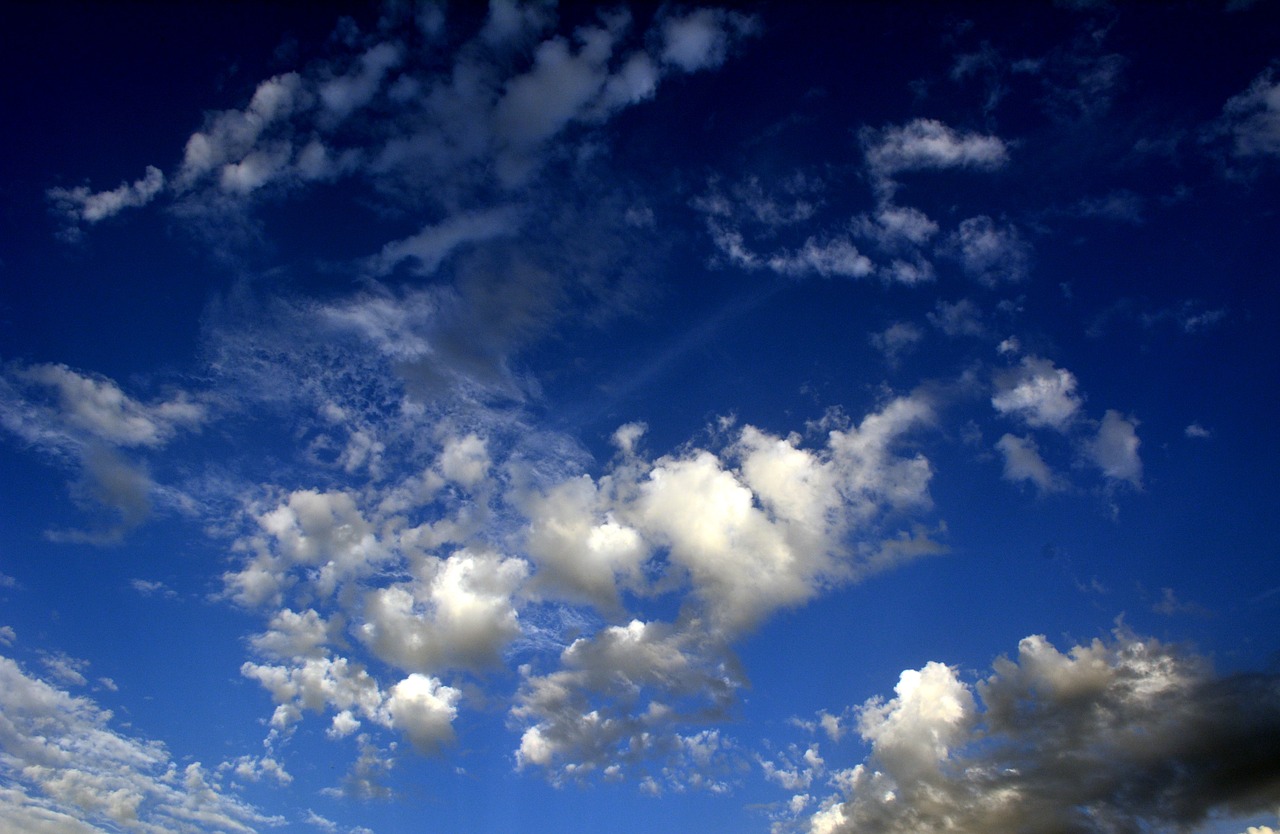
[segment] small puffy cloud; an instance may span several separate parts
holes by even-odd
[[[1230,137],[1232,153],[1239,157],[1249,158],[1280,156],[1280,82],[1275,79],[1276,71],[1274,67],[1266,70],[1257,77],[1247,90],[1229,99],[1224,107],[1218,130]]]
[[[326,654],[325,645],[330,639],[330,625],[313,608],[300,613],[283,608],[273,616],[267,631],[250,638],[250,645],[259,653],[274,659],[286,660],[298,658],[317,658]]]
[[[1023,357],[1019,366],[997,375],[995,382],[996,391],[991,400],[993,406],[999,413],[1017,417],[1033,428],[1051,428],[1064,432],[1074,420],[1081,406],[1081,399],[1077,392],[1076,378],[1069,370],[1055,367],[1051,361],[1033,356]]]
[[[879,208],[874,216],[862,215],[854,220],[853,227],[858,234],[871,239],[885,249],[893,250],[908,246],[922,246],[937,234],[939,225],[918,209],[893,205],[886,203]]]
[[[442,746],[452,741],[454,737],[452,722],[456,715],[456,705],[461,695],[458,690],[444,685],[437,679],[415,672],[392,687],[386,702],[386,708],[391,718],[392,726],[404,732],[409,738],[415,748],[424,753],[434,753]]]
[[[775,254],[763,262],[767,267],[780,274],[798,276],[815,273],[823,277],[863,277],[872,273],[874,269],[872,262],[848,239],[838,238],[822,241],[810,237],[799,250]]]
[[[698,9],[684,16],[667,18],[661,26],[662,43],[661,60],[688,73],[720,66],[726,59],[729,49],[735,41],[754,32],[758,26],[754,18],[722,9]]]
[[[446,479],[473,490],[482,483],[488,475],[491,463],[484,440],[473,433],[460,438],[451,438],[446,441],[439,462],[440,472]]]
[[[1212,437],[1212,432],[1197,422],[1193,422],[1185,428],[1184,433],[1186,437],[1194,439],[1208,439]]]
[[[1124,481],[1140,488],[1142,479],[1142,463],[1138,454],[1140,441],[1136,433],[1137,421],[1123,416],[1116,410],[1107,410],[1095,436],[1085,443],[1085,454],[1088,460],[1097,466],[1107,478],[1118,481]]]
[[[17,638],[16,631],[10,626],[4,625],[6,626],[0,626],[0,645],[9,646],[13,644]]]
[[[924,337],[924,333],[918,326],[908,322],[895,322],[883,331],[872,334],[870,338],[872,345],[882,352],[888,362],[892,365],[896,365],[904,355],[914,349]]]
[[[971,299],[961,299],[955,302],[938,301],[935,306],[935,310],[927,314],[928,321],[946,335],[951,337],[964,336],[982,337],[988,332],[982,321],[981,309]]]
[[[422,579],[412,583],[398,583],[367,592],[363,608],[364,622],[357,628],[357,637],[384,661],[407,671],[434,671],[444,668],[483,668],[498,663],[503,649],[521,633],[513,595],[527,578],[529,566],[522,560],[479,551],[459,550],[446,559],[426,561],[421,567]]]
[[[965,272],[984,284],[992,286],[1006,282],[1018,282],[1024,280],[1028,273],[1031,249],[1012,224],[999,225],[988,216],[982,215],[964,220],[949,238],[947,251],[958,260]]]
[[[734,658],[720,642],[711,639],[696,627],[681,629],[670,624],[634,620],[627,625],[606,627],[591,638],[579,638],[562,652],[560,669],[540,676],[528,669],[510,716],[523,730],[517,754],[518,767],[541,767],[556,784],[616,767],[615,773],[649,759],[668,759],[684,747],[676,730],[691,720],[708,721],[724,715],[745,682]]]
[[[74,221],[81,221],[92,224],[113,216],[126,209],[146,205],[160,193],[165,184],[165,178],[161,170],[153,166],[147,166],[144,177],[132,183],[123,183],[115,189],[96,193],[83,186],[70,189],[56,188],[48,190],[48,196],[64,214]]]
[[[1273,675],[1215,676],[1204,659],[1164,644],[1119,631],[1111,641],[1096,640],[1061,652],[1039,635],[1020,642],[1016,659],[998,658],[991,675],[973,686],[963,681],[955,670],[936,662],[903,673],[890,701],[873,698],[859,708],[858,730],[872,750],[865,762],[832,774],[839,793],[825,800],[809,820],[810,830],[836,834],[873,830],[890,834],[936,830],[963,832],[1009,831],[1192,830],[1214,817],[1247,815],[1273,809],[1280,800],[1280,768],[1273,753],[1280,738],[1280,687]]]
[[[888,197],[896,188],[893,177],[905,171],[958,168],[970,168],[978,170],[994,170],[1004,165],[1008,158],[1008,148],[997,136],[959,132],[938,120],[921,118],[900,126],[891,126],[878,130],[863,130],[862,139],[867,164],[883,196]]]
[[[130,587],[142,596],[147,597],[157,596],[170,599],[176,598],[177,594],[163,582],[147,580],[137,578],[130,581]]]
[[[386,74],[403,60],[403,53],[398,44],[385,42],[374,45],[363,54],[349,73],[330,79],[319,86],[317,94],[325,112],[325,118],[332,123],[340,122],[353,111],[368,104],[380,87]]]
[[[1030,437],[1019,437],[1005,433],[995,445],[1004,457],[1004,479],[1012,481],[1030,481],[1043,493],[1059,491],[1065,487],[1064,482],[1050,468],[1040,455],[1035,443]]]

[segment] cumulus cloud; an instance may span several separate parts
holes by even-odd
[[[1136,433],[1137,420],[1125,417],[1115,410],[1107,410],[1095,436],[1086,442],[1085,451],[1087,459],[1097,466],[1108,479],[1127,482],[1136,487],[1141,487],[1143,466],[1138,453],[1140,441]]]
[[[30,443],[55,448],[94,442],[128,448],[154,448],[164,445],[180,430],[197,430],[208,418],[207,408],[182,392],[168,400],[147,404],[130,397],[114,381],[100,376],[83,374],[61,364],[24,365],[11,362],[0,381],[0,419],[5,427]]]
[[[1243,158],[1271,157],[1280,155],[1280,81],[1275,80],[1275,68],[1268,68],[1255,79],[1247,90],[1229,99],[1224,107],[1218,130],[1230,137],[1232,154]]]
[[[999,225],[988,216],[982,215],[964,220],[949,238],[947,251],[958,260],[965,272],[982,283],[991,286],[1006,282],[1013,283],[1023,281],[1028,273],[1031,249],[1012,224]]]
[[[996,392],[992,398],[991,403],[999,413],[1017,417],[1032,427],[1065,431],[1076,417],[1081,405],[1081,398],[1077,393],[1077,380],[1069,370],[1055,367],[1051,361],[1033,356],[1023,357],[1019,366],[998,374],[995,381]]]
[[[885,355],[886,360],[892,365],[896,365],[906,353],[912,351],[924,337],[924,332],[917,326],[909,322],[895,322],[883,331],[872,334],[870,339],[872,344]]]
[[[987,331],[982,319],[981,309],[971,299],[961,299],[955,302],[949,302],[940,299],[936,304],[934,311],[925,315],[930,323],[946,335],[951,337],[964,336],[982,337]]]
[[[1243,815],[1272,809],[1280,798],[1280,765],[1274,753],[1280,737],[1280,690],[1273,675],[1215,676],[1203,657],[1120,630],[1109,640],[1096,640],[1061,652],[1039,635],[1021,640],[1016,658],[996,660],[992,674],[974,686],[963,681],[955,669],[936,662],[903,673],[891,700],[871,699],[859,708],[858,731],[872,751],[866,762],[836,773],[832,782],[841,790],[808,819],[811,832],[1007,831],[1187,830],[1215,815]]]
[[[1055,474],[1041,456],[1034,440],[1029,437],[1020,437],[1005,433],[995,445],[1004,457],[1004,479],[1012,481],[1029,481],[1043,493],[1059,491],[1065,488],[1065,484],[1061,478]]]
[[[724,9],[699,9],[682,16],[667,18],[662,25],[662,43],[661,60],[688,73],[719,66],[725,61],[730,47],[734,41],[754,32],[758,25],[754,18]]]
[[[161,191],[165,184],[165,177],[161,170],[153,166],[147,166],[144,177],[132,183],[123,183],[111,191],[91,192],[86,185],[70,189],[54,188],[49,190],[48,195],[62,212],[74,220],[93,224],[110,217],[127,208],[140,207],[152,201]]]
[[[111,728],[111,714],[86,698],[76,697],[30,674],[9,658],[0,657],[0,768],[7,780],[0,792],[0,821],[14,831],[84,832],[123,831],[130,832],[216,830],[249,834],[260,826],[279,825],[283,820],[267,817],[236,798],[218,782],[215,774],[196,762],[180,766],[160,742],[138,740]]]
[[[170,192],[179,216],[213,230],[208,218],[236,211],[263,197],[276,199],[316,182],[354,176],[372,184],[394,204],[433,205],[445,215],[438,224],[382,253],[381,262],[437,252],[451,234],[466,234],[470,212],[458,210],[479,192],[523,191],[551,157],[547,146],[578,126],[588,131],[622,110],[654,97],[665,76],[716,69],[756,26],[755,18],[717,8],[662,15],[650,33],[634,33],[629,12],[613,10],[567,34],[552,33],[556,15],[546,5],[494,2],[481,28],[441,58],[438,41],[427,60],[408,45],[430,13],[415,15],[410,8],[389,8],[371,34],[350,29],[331,41],[331,53],[259,83],[246,105],[209,113],[184,144],[181,162],[171,174],[149,165],[143,178],[110,191],[94,192],[89,186],[50,189],[49,196],[73,224],[92,223]]]
[[[970,168],[978,170],[994,170],[1004,165],[1008,159],[1007,145],[997,136],[959,132],[938,120],[921,118],[899,126],[889,126],[879,130],[865,129],[861,136],[868,168],[875,179],[882,198],[890,198],[898,186],[893,177],[902,172],[933,169]]]

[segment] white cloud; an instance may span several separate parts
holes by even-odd
[[[404,732],[420,752],[434,753],[443,745],[452,741],[454,737],[452,722],[456,715],[456,705],[461,693],[452,687],[445,686],[438,680],[415,672],[392,687],[385,705],[394,727]]]
[[[1012,481],[1030,481],[1043,493],[1056,492],[1065,488],[1065,482],[1053,472],[1040,455],[1037,445],[1030,437],[1020,437],[1005,433],[995,445],[1004,457],[1004,479]]]
[[[827,799],[809,819],[810,831],[843,832],[874,830],[889,834],[935,830],[959,831],[1192,830],[1213,815],[1239,815],[1272,809],[1280,798],[1280,773],[1272,753],[1280,733],[1275,680],[1270,676],[1216,678],[1203,659],[1121,631],[1110,641],[1096,640],[1061,653],[1039,635],[1022,640],[1016,660],[997,659],[993,674],[971,687],[953,669],[935,662],[903,673],[892,700],[871,699],[859,709],[859,732],[872,748],[868,760],[832,776],[841,793]]]
[[[997,136],[958,132],[938,120],[920,118],[900,126],[887,127],[880,130],[864,130],[862,138],[868,168],[876,179],[882,198],[890,197],[897,187],[893,179],[899,172],[931,169],[970,168],[981,170],[993,170],[1004,165],[1008,158],[1007,146]]]
[[[1213,436],[1211,431],[1207,429],[1197,422],[1193,422],[1187,426],[1184,431],[1185,437],[1196,439],[1208,439]]]
[[[1031,249],[1012,224],[999,226],[989,217],[982,215],[964,220],[948,240],[949,251],[958,259],[966,273],[983,283],[992,286],[1004,282],[1019,282],[1027,278]]]
[[[987,331],[982,321],[981,312],[976,303],[969,299],[961,299],[955,302],[949,302],[940,299],[935,306],[935,310],[926,316],[930,323],[950,337],[965,336],[980,337],[985,335]]]
[[[76,697],[24,672],[14,661],[0,656],[0,770],[6,774],[6,784],[0,790],[0,820],[13,831],[68,832],[191,830],[193,825],[206,829],[249,834],[258,826],[282,823],[279,818],[269,818],[231,796],[197,761],[180,768],[160,742],[137,740],[110,728],[111,715],[86,698]]]
[[[1269,68],[1260,74],[1245,91],[1231,98],[1224,107],[1219,129],[1231,136],[1233,154],[1242,157],[1280,156],[1280,81],[1275,81],[1275,68]]]
[[[872,262],[860,252],[852,242],[844,237],[822,241],[810,237],[798,251],[779,253],[768,258],[766,264],[770,269],[781,274],[797,276],[814,273],[824,277],[836,276],[847,277],[863,277],[872,273],[874,269]]]
[[[1115,410],[1107,410],[1096,435],[1085,444],[1086,457],[1099,468],[1107,478],[1119,481],[1125,481],[1136,487],[1141,487],[1143,466],[1138,453],[1140,441],[1136,433],[1137,421],[1123,416]]]
[[[386,74],[403,60],[403,53],[398,44],[386,42],[374,45],[362,55],[353,69],[349,73],[331,79],[321,84],[317,91],[318,98],[325,110],[325,116],[332,124],[343,120],[355,110],[368,104],[377,92]]]
[[[208,418],[207,408],[184,393],[178,393],[172,399],[147,405],[125,394],[115,382],[104,377],[82,374],[62,364],[39,364],[26,366],[14,364],[6,368],[7,383],[0,393],[0,416],[5,426],[29,442],[56,447],[72,442],[100,441],[114,446],[154,448],[163,445],[180,430],[197,430]]]
[[[674,65],[688,73],[720,66],[725,61],[730,47],[734,41],[754,32],[757,24],[754,19],[739,13],[718,9],[698,9],[684,16],[667,18],[662,25],[663,45],[661,55],[663,62]]]
[[[906,353],[912,351],[924,337],[924,332],[917,326],[909,322],[895,322],[883,331],[871,334],[871,343],[884,354],[887,361],[892,365],[896,365]]]
[[[477,488],[488,476],[491,463],[487,450],[485,440],[473,433],[459,438],[451,438],[446,441],[439,462],[440,473],[448,480],[471,489]]]
[[[93,224],[110,217],[126,209],[146,205],[161,192],[165,184],[165,177],[161,170],[153,166],[147,166],[144,177],[132,183],[123,183],[113,190],[94,193],[84,186],[69,189],[61,188],[49,189],[48,195],[62,211],[73,219]]]
[[[1031,427],[1065,431],[1074,420],[1081,406],[1081,397],[1076,393],[1077,380],[1069,370],[1054,367],[1052,361],[1033,356],[1023,357],[1019,367],[998,374],[995,381],[996,391],[990,402],[999,413],[1018,417]]]
[[[482,668],[499,663],[502,649],[521,634],[514,596],[528,575],[528,565],[523,560],[490,553],[459,550],[445,559],[427,559],[420,563],[415,583],[398,583],[369,592],[364,600],[363,621],[356,634],[380,659],[406,671],[435,671],[445,668]]]

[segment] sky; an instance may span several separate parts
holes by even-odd
[[[493,3],[13,3],[0,8],[0,136],[0,829],[45,834],[188,832],[347,834],[415,832],[1181,832],[1273,834],[1280,826],[1280,577],[1275,531],[1280,309],[1274,250],[1280,226],[1280,8],[1269,2],[1176,3],[612,5]]]

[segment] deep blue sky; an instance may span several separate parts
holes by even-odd
[[[1269,834],[1280,824],[1280,653],[1274,474],[1277,466],[1276,199],[1280,171],[1280,16],[1272,2],[1220,4],[829,4],[687,5],[10,4],[1,13],[0,293],[0,829],[45,832],[773,831],[1172,831]]]

